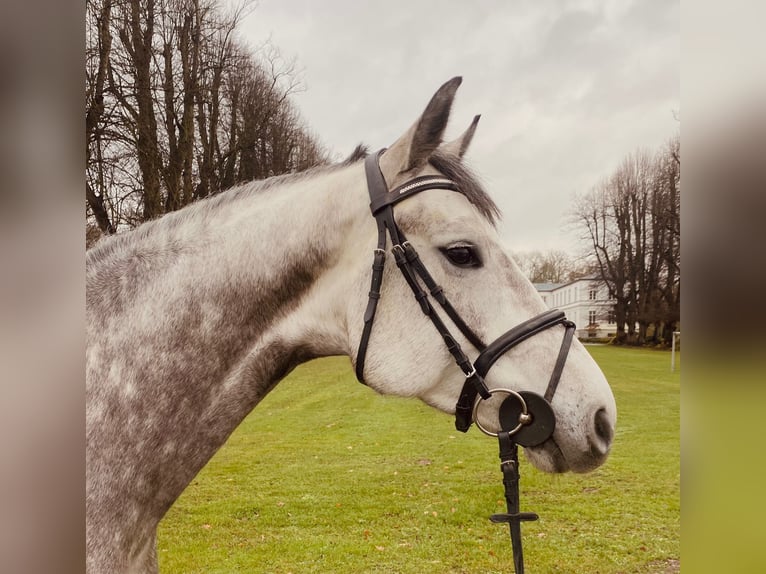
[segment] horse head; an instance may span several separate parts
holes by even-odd
[[[442,138],[460,78],[455,78],[440,87],[416,122],[378,158],[379,169],[389,191],[428,175],[434,181],[447,180],[455,185],[427,189],[395,202],[395,222],[431,276],[475,337],[468,335],[442,312],[441,319],[467,357],[474,362],[481,350],[475,339],[492,342],[513,327],[545,312],[546,305],[504,247],[495,227],[498,208],[462,161],[476,129],[479,115],[458,139],[444,143]],[[452,354],[413,293],[413,287],[393,263],[384,265],[379,296],[373,295],[374,321],[362,353],[353,349],[364,336],[363,327],[369,314],[370,256],[377,237],[374,218],[361,221],[347,241],[357,247],[353,259],[356,270],[355,293],[349,294],[347,318],[350,353],[366,383],[380,393],[416,397],[444,412],[453,413],[467,374],[455,365]],[[617,405],[602,371],[577,339],[572,341],[551,404],[556,421],[554,434],[541,444],[526,448],[527,457],[537,468],[549,472],[588,472],[606,461],[614,432]],[[555,368],[566,326],[557,324],[518,344],[498,358],[486,377],[487,389],[502,388],[543,394]],[[479,412],[484,428],[496,428],[498,400],[493,396]]]

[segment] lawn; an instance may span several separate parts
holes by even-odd
[[[416,401],[379,396],[356,382],[347,358],[326,358],[301,366],[257,407],[187,489],[160,525],[158,551],[162,573],[210,573],[249,572],[281,574],[322,573],[510,573],[513,569],[507,527],[490,523],[488,515],[505,510],[496,442],[473,429],[466,435],[454,431],[453,419]],[[521,510],[538,512],[540,521],[523,524],[526,569],[539,573],[677,573],[680,556],[679,371],[669,373],[670,357],[666,352],[605,347],[588,347],[610,380],[618,405],[618,425],[611,457],[603,467],[587,475],[546,475],[521,460]]]

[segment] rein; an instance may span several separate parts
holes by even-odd
[[[394,206],[406,198],[429,189],[459,190],[454,182],[443,176],[422,176],[411,179],[390,192],[379,166],[379,159],[385,148],[365,158],[365,167],[371,212],[377,223],[378,241],[374,253],[370,289],[356,361],[356,377],[364,384],[364,366],[382,284],[388,238],[396,264],[413,293],[423,313],[428,317],[443,340],[447,349],[465,376],[465,381],[455,408],[455,428],[466,433],[474,421],[484,434],[498,438],[508,513],[492,515],[492,522],[509,523],[516,574],[524,574],[521,539],[520,522],[538,519],[536,513],[519,513],[519,498],[518,445],[529,447],[540,445],[551,437],[555,428],[555,414],[550,404],[556,391],[574,335],[575,325],[559,310],[549,310],[517,325],[487,345],[468,325],[451,304],[397,224],[394,215]],[[564,337],[544,397],[533,392],[499,388],[489,389],[484,381],[488,371],[501,356],[522,342],[556,325],[565,326]],[[500,407],[499,416],[501,431],[494,433],[483,427],[477,417],[479,405],[498,393],[507,395]],[[474,362],[469,359],[430,301],[429,294],[435,300],[466,339],[480,353]]]

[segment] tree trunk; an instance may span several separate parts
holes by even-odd
[[[168,162],[164,172],[165,187],[167,192],[164,211],[169,212],[179,209],[181,205],[181,190],[180,185],[182,160],[176,133],[177,116],[175,110],[175,80],[173,72],[173,53],[172,39],[163,45],[164,75],[165,128],[168,142]]]
[[[136,118],[137,139],[136,144],[137,158],[143,182],[143,219],[148,220],[157,217],[163,213],[160,175],[162,166],[158,147],[157,128],[152,90],[152,46],[154,31],[154,0],[130,0],[130,34],[128,47],[134,67],[135,77],[135,95],[138,114]],[[141,12],[142,4],[146,5],[145,29],[141,27],[142,17]]]
[[[91,210],[99,228],[104,234],[113,234],[116,230],[109,216],[104,199],[106,192],[103,175],[103,159],[101,155],[102,142],[101,135],[101,123],[105,109],[105,86],[112,46],[112,38],[110,25],[112,16],[112,0],[104,0],[97,18],[97,53],[98,63],[96,75],[89,83],[87,94],[88,108],[86,112],[86,170],[92,165],[95,170],[99,175],[97,183],[99,188],[98,193],[86,179],[86,201]],[[92,151],[93,147],[96,147],[95,162]]]

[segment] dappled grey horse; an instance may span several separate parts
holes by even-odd
[[[347,354],[356,365],[370,289],[370,264],[378,235],[371,211],[362,153],[340,164],[242,185],[97,244],[87,255],[87,563],[89,573],[156,573],[155,541],[157,525],[172,504],[248,413],[297,365],[315,357]],[[460,79],[456,77],[439,88],[418,120],[379,157],[380,171],[389,190],[422,175],[447,179],[455,185],[412,195],[397,204],[396,222],[462,318],[477,336],[489,341],[547,308],[502,246],[494,225],[499,210],[461,161],[476,128],[476,119],[462,136],[446,144],[441,141]],[[382,271],[379,302],[364,355],[363,381],[380,393],[416,397],[445,412],[453,412],[467,374],[457,367],[442,339],[422,312],[403,276],[391,264]],[[604,376],[581,344],[573,342],[552,404],[557,420],[554,436],[524,452],[540,470],[588,472],[603,463],[609,451],[616,415],[615,402]],[[486,377],[486,386],[543,392],[559,351],[563,329],[556,325],[504,354]],[[471,361],[480,353],[460,330],[455,330],[455,342]],[[492,427],[491,415],[483,426]]]

